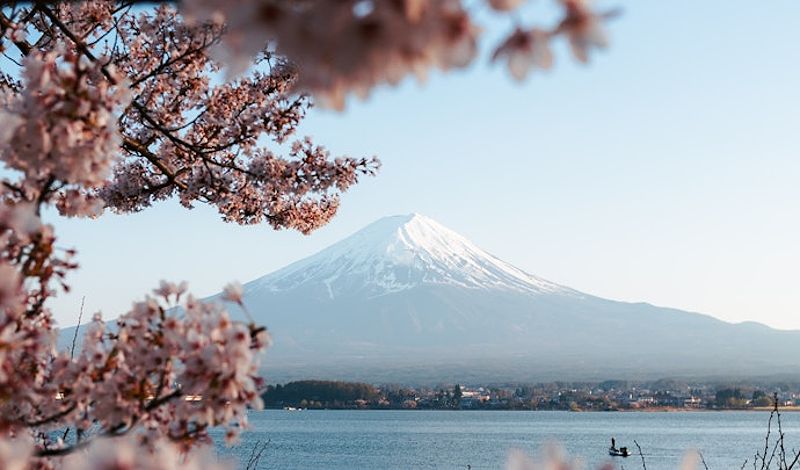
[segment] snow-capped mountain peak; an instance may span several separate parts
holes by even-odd
[[[533,293],[574,292],[569,289],[529,274],[489,254],[464,237],[433,220],[420,214],[409,214],[382,218],[343,240],[303,260],[249,283],[248,288],[258,290],[284,291],[315,284],[322,287],[332,299],[343,294],[366,293],[373,297],[431,284],[456,286],[473,289],[509,290]]]

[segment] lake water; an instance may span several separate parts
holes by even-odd
[[[763,448],[768,416],[767,412],[725,412],[603,413],[471,411],[299,411],[268,410],[250,413],[251,429],[244,433],[240,446],[219,450],[222,455],[234,456],[245,462],[253,446],[260,441],[270,441],[258,469],[397,469],[426,468],[465,469],[468,463],[474,469],[502,468],[510,449],[520,449],[535,455],[547,442],[560,442],[570,456],[579,458],[589,470],[613,460],[606,455],[611,436],[616,438],[618,446],[627,446],[635,451],[634,438],[642,446],[648,470],[677,469],[687,450],[700,449],[712,470],[739,469],[746,458],[751,462],[756,451]],[[783,413],[782,420],[788,449],[800,447],[800,413]],[[625,459],[614,459],[617,468],[640,469],[641,463],[638,454]]]

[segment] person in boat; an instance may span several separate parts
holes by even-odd
[[[617,450],[616,448],[616,444],[615,439],[613,436],[611,439],[611,449],[613,450]]]

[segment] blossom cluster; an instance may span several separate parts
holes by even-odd
[[[187,454],[182,453],[178,446],[168,441],[160,441],[151,452],[141,452],[141,442],[134,435],[116,438],[102,439],[89,446],[87,452],[72,454],[58,460],[58,468],[65,470],[108,470],[131,469],[166,470],[232,470],[235,466],[219,462],[207,449]],[[28,470],[54,468],[53,464],[34,457],[35,443],[25,435],[17,438],[0,439],[0,460],[5,470]]]
[[[169,4],[143,10],[111,0],[57,3],[52,8],[43,3],[4,10],[0,24],[0,50],[17,52],[21,82],[0,76],[0,156],[8,168],[21,172],[26,180],[13,184],[22,199],[36,200],[43,191],[63,215],[97,217],[107,208],[121,213],[140,211],[156,202],[175,197],[188,209],[199,203],[214,205],[226,221],[248,224],[267,221],[276,228],[290,228],[308,232],[324,224],[335,214],[340,195],[363,175],[373,174],[379,166],[374,158],[332,157],[325,149],[317,146],[311,161],[287,145],[312,102],[297,91],[297,69],[284,60],[270,56],[250,58],[251,70],[232,81],[213,79],[221,67],[212,54],[229,28],[221,22],[187,23]],[[264,155],[279,172],[252,173],[249,167],[263,167]],[[307,145],[302,137],[295,146]]]
[[[0,299],[0,461],[4,468],[217,468],[212,460],[195,457],[195,448],[208,442],[211,427],[225,427],[230,442],[247,426],[247,409],[260,407],[260,355],[270,342],[265,327],[232,321],[222,305],[202,302],[187,294],[185,284],[165,283],[111,324],[96,316],[70,350],[56,351],[58,330],[47,300],[68,288],[67,277],[76,267],[73,250],[59,247],[54,229],[40,215],[50,207],[67,216],[98,216],[106,208],[122,212],[138,211],[158,200],[176,196],[186,207],[199,202],[215,205],[227,220],[242,223],[269,222],[272,226],[309,232],[334,216],[339,194],[377,166],[373,159],[335,158],[309,139],[299,139],[280,156],[281,145],[289,142],[311,101],[290,89],[297,73],[283,62],[263,59],[260,69],[229,83],[211,83],[218,66],[209,55],[225,28],[216,22],[188,25],[168,6],[142,10],[113,1],[11,4],[0,12],[0,49],[18,70],[0,75]]]
[[[126,433],[138,425],[144,429],[148,440],[166,439],[183,444],[207,441],[207,430],[214,426],[228,426],[230,439],[247,424],[246,407],[260,408],[259,391],[262,385],[258,372],[259,354],[269,344],[266,329],[231,321],[226,311],[219,304],[199,302],[189,294],[181,307],[168,312],[162,304],[184,296],[186,287],[165,283],[157,291],[159,297],[149,297],[135,304],[130,312],[118,318],[113,329],[97,318],[89,325],[80,355],[73,359],[63,352],[55,357],[49,371],[51,382],[43,385],[43,394],[60,397],[56,402],[36,404],[35,410],[46,416],[81,417],[77,422],[79,432],[86,432],[92,423],[99,424],[112,435]]]
[[[144,459],[172,458],[173,454],[189,455],[198,444],[209,444],[209,428],[223,426],[227,428],[226,440],[233,441],[247,425],[247,408],[261,408],[259,393],[263,386],[259,373],[260,355],[271,341],[265,328],[232,321],[220,304],[199,301],[186,293],[186,286],[162,282],[162,286],[110,326],[97,317],[88,325],[78,355],[70,351],[54,351],[54,329],[49,315],[41,313],[38,321],[8,315],[13,309],[5,308],[6,317],[0,335],[0,391],[5,399],[0,404],[0,429],[6,430],[0,438],[0,458],[10,460],[13,456],[2,456],[8,445],[17,453],[23,444],[29,446],[27,457],[45,466],[56,465],[60,468],[108,468],[101,465],[96,467],[70,467],[62,457],[97,441],[130,436],[127,444],[151,449]],[[11,296],[24,297],[20,283],[16,283]],[[71,442],[64,439],[71,430],[74,434]],[[166,448],[175,450],[165,455],[158,453]],[[150,466],[146,468],[179,468],[175,466]],[[19,444],[9,445],[8,439],[16,439]],[[127,458],[124,451],[114,458]],[[10,270],[12,280],[20,277]]]
[[[324,104],[341,109],[348,95],[366,96],[378,84],[395,84],[410,74],[423,79],[430,69],[448,70],[465,67],[475,59],[480,28],[475,19],[477,14],[467,8],[462,0],[403,0],[391,1],[365,0],[288,2],[277,0],[192,0],[181,3],[189,18],[225,20],[232,28],[222,40],[225,61],[233,73],[242,71],[248,59],[266,46],[277,54],[290,59],[300,70],[297,87],[311,93]],[[561,21],[554,27],[545,29],[516,26],[506,39],[495,48],[494,60],[506,60],[513,77],[523,80],[532,67],[548,69],[553,63],[549,40],[557,36],[566,36],[577,60],[586,63],[591,49],[605,47],[608,41],[601,25],[612,13],[597,13],[590,8],[589,0],[556,0],[563,13]],[[495,12],[516,18],[513,12],[523,4],[524,0],[486,0]]]
[[[55,351],[57,330],[44,301],[53,294],[53,284],[76,266],[68,261],[69,255],[55,256],[52,227],[42,223],[30,203],[14,203],[9,197],[0,208],[0,239],[3,249],[0,259],[0,397],[0,460],[6,468],[28,468],[119,468],[105,462],[123,462],[131,458],[131,468],[214,468],[189,453],[195,446],[209,442],[208,429],[220,426],[226,427],[229,441],[247,426],[247,409],[261,407],[260,393],[263,383],[259,373],[260,355],[270,343],[266,328],[232,321],[221,304],[199,301],[187,293],[187,285],[162,282],[158,289],[109,326],[97,315],[87,328],[78,350]],[[241,303],[241,289],[233,285],[226,288],[226,298]],[[102,442],[126,436],[122,446]],[[72,455],[83,447],[91,447],[89,454]],[[134,451],[130,446],[145,447],[152,452]]]
[[[128,97],[125,86],[112,85],[99,73],[100,63],[87,60],[69,49],[56,49],[45,53],[35,52],[25,58],[23,67],[25,86],[22,93],[5,106],[3,128],[7,136],[1,148],[2,159],[8,167],[23,172],[28,178],[39,180],[47,176],[68,184],[95,185],[101,183],[109,174],[113,161],[119,150],[119,136],[117,132],[115,110],[125,107]]]

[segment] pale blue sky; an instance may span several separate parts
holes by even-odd
[[[589,293],[619,300],[638,301],[702,312],[730,321],[757,320],[776,327],[800,329],[800,289],[796,285],[800,268],[800,150],[797,106],[800,102],[800,2],[789,0],[762,2],[735,0],[628,0],[601,4],[622,6],[625,14],[610,25],[611,49],[596,55],[588,68],[574,63],[559,43],[555,70],[517,85],[502,68],[479,62],[465,72],[433,76],[424,86],[410,80],[399,87],[377,91],[367,102],[351,102],[344,114],[314,109],[301,130],[337,153],[380,156],[383,171],[345,195],[339,217],[309,238],[295,233],[225,224],[207,207],[188,212],[171,202],[134,216],[107,216],[97,221],[73,220],[55,222],[62,245],[78,247],[81,270],[71,277],[74,293],[53,302],[59,321],[74,323],[82,294],[90,313],[101,309],[106,317],[117,316],[161,279],[187,280],[198,295],[212,294],[231,279],[245,282],[313,253],[382,216],[420,211],[468,237],[485,249],[527,271]]]

